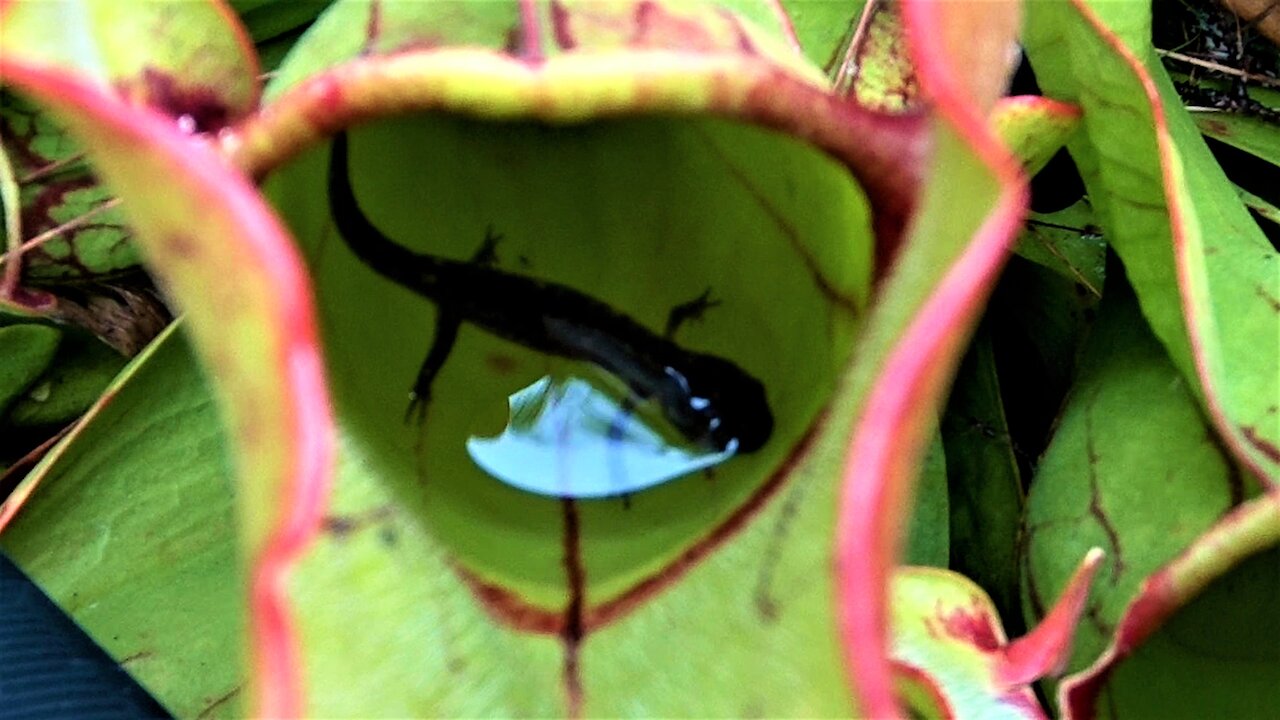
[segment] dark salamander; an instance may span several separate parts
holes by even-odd
[[[771,436],[774,421],[761,383],[729,360],[686,350],[598,300],[565,286],[494,269],[494,248],[499,237],[488,231],[479,254],[468,263],[410,251],[382,234],[361,211],[350,183],[347,134],[339,133],[333,141],[328,178],[330,208],[337,230],[351,250],[376,273],[434,302],[439,309],[435,335],[411,393],[410,410],[426,408],[433,380],[443,366],[453,346],[461,323],[467,321],[511,342],[555,356],[591,362],[623,381],[637,398],[655,400],[665,416],[687,439],[723,450],[735,439],[741,453],[759,449]],[[690,306],[708,304],[706,296],[675,309],[669,329],[697,310]]]

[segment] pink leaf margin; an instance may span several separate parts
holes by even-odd
[[[1191,255],[1198,243],[1190,240],[1187,228],[1189,216],[1179,196],[1181,165],[1168,125],[1164,104],[1153,79],[1142,62],[1124,42],[1102,21],[1085,0],[1071,0],[1071,4],[1097,34],[1129,68],[1141,85],[1151,110],[1161,167],[1162,189],[1169,212],[1177,282],[1196,374],[1202,388],[1209,416],[1224,442],[1236,459],[1243,464],[1273,492],[1280,491],[1280,478],[1276,477],[1274,467],[1268,467],[1259,462],[1258,455],[1277,452],[1274,448],[1255,449],[1240,428],[1232,422],[1220,399],[1205,336],[1212,331],[1212,318],[1201,318],[1204,308],[1196,308],[1196,299],[1205,282],[1195,274]],[[1201,323],[1210,324],[1209,328],[1202,327]]]
[[[289,234],[249,181],[224,162],[212,148],[180,131],[171,119],[149,109],[129,106],[117,97],[58,68],[23,64],[19,59],[0,53],[0,76],[6,84],[24,91],[58,114],[77,135],[89,134],[86,129],[138,144],[160,154],[202,194],[219,203],[243,231],[223,239],[247,273],[261,273],[278,289],[276,306],[263,309],[277,333],[278,355],[273,371],[282,383],[289,425],[282,434],[288,457],[277,519],[252,562],[249,593],[255,697],[254,716],[301,717],[305,704],[298,644],[285,587],[290,569],[320,529],[333,473],[333,419],[323,367],[310,282]],[[164,241],[139,234],[143,246]],[[171,267],[155,266],[162,278]],[[1,17],[9,2],[0,2]],[[181,298],[187,304],[200,298]]]
[[[1249,556],[1280,543],[1280,494],[1270,492],[1237,507],[1172,561],[1143,581],[1134,600],[1125,611],[1107,648],[1091,667],[1065,679],[1059,687],[1057,699],[1061,716],[1067,720],[1095,718],[1097,699],[1115,666],[1150,636],[1176,611],[1215,579]]]
[[[983,717],[997,712],[1008,718],[1044,719],[1046,715],[1029,684],[1060,669],[1069,659],[1072,641],[1094,577],[1104,554],[1096,547],[1084,557],[1043,623],[1028,635],[1009,643],[997,612],[989,597],[969,579],[949,570],[927,567],[909,567],[896,569],[892,583],[894,635],[893,666],[898,688],[918,714],[943,717]]]
[[[901,717],[888,650],[888,579],[899,548],[907,505],[934,410],[954,372],[956,361],[1013,244],[1028,202],[1028,191],[1019,164],[992,132],[982,108],[970,97],[946,54],[934,50],[945,32],[939,6],[925,0],[904,0],[900,8],[922,87],[941,121],[951,125],[998,181],[1001,191],[993,208],[966,249],[946,273],[889,354],[865,404],[847,452],[836,537],[837,613],[850,682],[864,715],[879,718]]]

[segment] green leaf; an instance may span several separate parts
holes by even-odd
[[[1262,496],[1234,507],[1178,556],[1146,579],[1118,622],[1113,637],[1102,656],[1086,670],[1063,679],[1058,695],[1062,712],[1077,717],[1097,716],[1100,703],[1120,696],[1145,703],[1148,689],[1169,688],[1172,707],[1203,709],[1206,715],[1236,715],[1245,707],[1271,707],[1276,701],[1274,646],[1267,631],[1275,620],[1259,617],[1251,609],[1267,605],[1259,596],[1269,596],[1274,588],[1274,549],[1280,545],[1280,508],[1271,497]],[[1193,624],[1203,619],[1205,610],[1223,610],[1228,595],[1232,606],[1227,613],[1244,622],[1215,635],[1213,640],[1240,639],[1240,646],[1208,648],[1202,632],[1180,638],[1158,632],[1179,609],[1191,605]],[[1127,672],[1130,657],[1137,661],[1138,671],[1117,687],[1112,677]],[[1240,577],[1232,568],[1251,573],[1261,564],[1264,570],[1252,577]],[[1214,582],[1226,577],[1225,592],[1215,592]],[[1160,645],[1144,658],[1148,638]],[[1205,676],[1214,677],[1206,693],[1200,681]],[[1204,604],[1193,599],[1203,592],[1209,596]],[[1214,630],[1224,623],[1213,622]],[[1235,661],[1223,664],[1222,657]]]
[[[46,370],[26,394],[14,402],[5,421],[15,426],[35,426],[67,423],[84,413],[125,365],[126,359],[94,337],[82,331],[67,331],[63,335],[56,354]]]
[[[245,620],[242,572],[237,558],[229,450],[211,395],[187,343],[175,326],[132,362],[108,401],[34,469],[23,483],[42,486],[0,536],[0,547],[100,644],[176,716],[242,716],[238,696],[244,680],[242,640]],[[29,491],[22,487],[9,502]]]
[[[1154,332],[1196,392],[1233,454],[1272,484],[1280,477],[1280,415],[1275,406],[1280,393],[1280,348],[1272,344],[1258,345],[1258,339],[1280,336],[1280,257],[1245,209],[1211,155],[1149,47],[1150,11],[1146,6],[1122,3],[1088,5],[1078,3],[1031,3],[1028,8],[1027,50],[1042,87],[1053,96],[1072,99],[1084,109],[1083,137],[1069,145],[1109,241],[1121,257]]]
[[[299,714],[302,695],[292,657],[287,605],[281,594],[284,575],[319,523],[329,475],[332,429],[307,280],[282,229],[247,181],[201,141],[193,141],[181,128],[152,112],[141,111],[68,70],[44,66],[37,55],[7,51],[0,54],[0,70],[11,84],[39,98],[84,144],[104,178],[126,202],[140,244],[173,299],[187,310],[189,327],[206,356],[232,427],[241,481],[237,497],[242,550],[255,561],[249,581],[258,633],[253,635],[255,713]]]
[[[1107,246],[1105,238],[1096,224],[1096,215],[1087,201],[1082,200],[1056,213],[1032,214],[1015,250],[1018,255],[1057,272],[1065,278],[1084,287],[1092,296],[1099,297],[1104,284]]]
[[[4,357],[4,362],[0,367],[0,419],[4,416],[11,403],[33,384],[53,359],[62,334],[56,329],[34,324],[19,324],[0,327],[0,357]]]
[[[1277,130],[1277,124],[1260,118],[1239,114],[1220,112],[1198,112],[1193,115],[1196,125],[1203,134],[1268,161],[1274,165],[1280,165],[1280,134]]]
[[[1017,598],[1018,587],[1017,546],[1021,526],[1023,490],[1001,398],[990,334],[986,329],[980,329],[959,370],[942,424],[942,436],[946,451],[951,504],[949,517],[952,539],[949,567],[974,581],[985,590],[1006,622],[1019,616]]]
[[[951,530],[947,462],[941,436],[935,435],[923,459],[921,474],[915,491],[910,522],[906,535],[906,545],[901,562],[905,565],[929,566],[943,568],[947,567],[950,559]]]
[[[1117,665],[1101,686],[1098,718],[1118,718],[1145,715],[1196,717],[1249,717],[1280,704],[1280,650],[1274,640],[1280,636],[1280,617],[1274,612],[1273,602],[1280,590],[1280,577],[1275,570],[1280,564],[1280,547],[1273,547],[1241,561],[1168,619],[1156,633],[1140,644],[1129,658]]]
[[[779,4],[789,17],[796,36],[805,55],[812,64],[825,70],[829,73],[841,63],[845,49],[865,5],[865,0],[783,0]]]
[[[1244,483],[1215,442],[1181,374],[1170,363],[1161,346],[1154,339],[1127,288],[1118,280],[1109,284],[1085,352],[1081,374],[1058,422],[1053,438],[1038,467],[1027,502],[1024,595],[1028,624],[1044,616],[1046,599],[1059,592],[1074,568],[1074,559],[1091,547],[1100,546],[1108,553],[1069,667],[1074,670],[1088,665],[1100,653],[1143,580],[1183,550],[1244,496]],[[1147,711],[1173,713],[1182,701],[1171,699]]]
[[[231,0],[230,5],[240,16],[241,20],[250,36],[257,45],[307,26],[330,4],[330,0]]]

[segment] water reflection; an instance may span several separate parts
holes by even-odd
[[[649,425],[649,420],[585,380],[577,378],[555,379],[547,376],[509,396],[511,410],[509,424],[497,438],[470,437],[466,448],[476,464],[494,477],[514,487],[537,494],[562,498],[600,498],[634,493],[720,463],[733,456],[739,444],[734,439],[721,451],[673,440]]]

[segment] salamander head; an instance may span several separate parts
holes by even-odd
[[[665,415],[689,439],[709,444],[723,451],[733,439],[738,443],[738,452],[753,452],[765,444],[773,432],[773,419],[762,384],[731,362],[712,355],[688,353],[678,367],[665,368],[670,387],[659,395]]]

